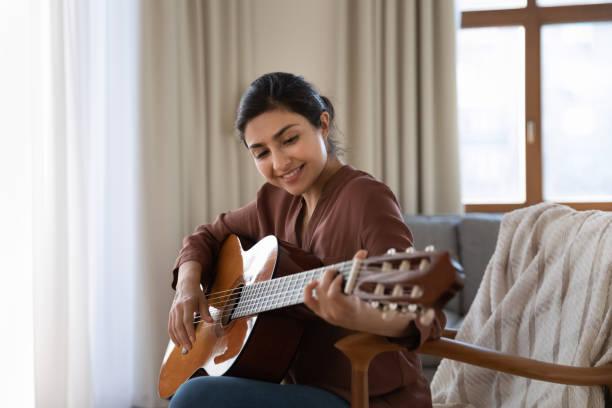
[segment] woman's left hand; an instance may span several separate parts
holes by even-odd
[[[372,308],[365,302],[353,295],[344,295],[343,290],[343,277],[335,270],[327,270],[319,281],[315,280],[306,286],[304,293],[304,302],[313,312],[326,321],[331,324],[352,330],[372,333],[390,337],[402,337],[410,334],[415,329],[414,325],[409,326],[412,319],[404,315],[399,314],[389,320],[383,320],[381,310]],[[365,259],[368,251],[360,250],[355,255],[353,259]],[[316,294],[316,299],[313,295],[313,290]]]
[[[306,286],[304,294],[304,303],[316,314],[331,324],[351,329],[356,330],[355,325],[364,303],[354,296],[347,296],[342,292],[343,276],[336,270],[331,269],[324,272],[320,281],[315,280]],[[368,251],[360,250],[355,255],[353,259],[365,259]],[[313,289],[316,294],[316,299],[313,295]]]

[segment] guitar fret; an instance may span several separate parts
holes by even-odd
[[[267,292],[267,296],[265,296],[264,308],[264,312],[265,311],[271,310],[270,309],[271,304],[275,297],[276,293],[276,289],[277,281],[275,280],[271,280],[266,283],[269,287]]]
[[[352,261],[347,261],[338,264],[322,267],[299,273],[269,280],[246,285],[242,289],[239,301],[232,314],[232,318],[237,318],[276,309],[293,305],[303,303],[303,296],[304,288],[312,281],[321,277],[327,269],[336,269],[345,279],[350,272]]]
[[[293,299],[292,296],[292,291],[294,290],[295,284],[295,280],[294,276],[296,275],[291,275],[291,279],[286,279],[286,283],[284,286],[284,293],[285,293],[282,304],[282,308],[292,304]]]

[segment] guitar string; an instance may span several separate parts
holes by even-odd
[[[289,291],[283,292],[280,299],[277,295],[280,293],[275,293],[262,297],[260,297],[251,302],[248,306],[252,306],[254,304],[259,305],[272,298],[276,299],[276,303],[272,309],[288,306],[289,305],[281,306],[286,300],[299,300],[300,296],[298,296],[304,293],[302,288],[294,288]],[[222,325],[223,318],[230,316],[238,311],[240,313],[245,312],[248,308],[242,305],[241,305],[234,309],[213,314],[216,316],[211,316],[216,321],[213,323],[206,323],[205,326],[212,325]],[[194,324],[204,321],[199,315],[194,318]],[[237,318],[244,317],[254,314],[258,314],[253,311],[242,316],[237,316]],[[267,311],[265,310],[261,310],[260,312]],[[300,301],[295,303],[301,303]]]
[[[272,306],[272,309],[288,306],[291,305],[279,306],[288,300],[292,301],[300,299],[300,295],[302,295],[304,287],[293,287],[290,290],[278,291],[279,288],[270,288],[271,293],[270,293],[265,296],[256,297],[252,299],[248,299],[245,303],[241,303],[234,309],[222,312],[217,318],[222,320],[227,317],[237,312],[239,313],[248,312],[250,306],[260,306],[267,312],[266,306]],[[301,284],[303,285],[308,278],[304,275],[297,274],[286,276],[289,277],[293,277],[294,284],[297,281],[302,280]],[[340,273],[351,272],[347,269],[339,269]],[[321,273],[321,271],[313,271],[309,274],[314,275],[310,278],[314,278],[315,273]],[[251,311],[243,316],[255,314],[255,311]],[[194,321],[194,323],[204,320],[196,320],[197,316]],[[275,302],[270,303],[270,300],[274,300]],[[252,288],[248,286],[244,288]],[[295,302],[294,304],[302,302]]]
[[[256,282],[250,285],[260,284],[270,282],[277,279],[281,279],[285,278],[289,276],[301,275],[305,273],[317,271],[324,271],[334,269],[338,269],[347,267],[352,267],[353,260],[343,262],[314,269],[291,275],[289,275],[279,278],[274,278],[264,281]],[[207,300],[211,300],[228,296],[231,296],[235,291],[235,289],[229,289],[223,291],[213,292],[208,295]],[[227,295],[217,296],[223,293],[228,293]],[[362,265],[362,271],[365,265]],[[365,269],[367,270],[367,266]]]
[[[231,314],[249,312],[244,315],[254,314],[254,311],[248,312],[250,306],[258,306],[263,308],[267,312],[266,306],[271,305],[272,309],[283,307],[290,305],[279,306],[288,300],[294,298],[303,294],[303,290],[307,279],[312,279],[316,278],[315,274],[322,274],[322,270],[312,270],[305,273],[291,275],[266,281],[257,282],[271,285],[261,285],[257,288],[252,285],[243,286],[239,292],[249,290],[253,293],[248,293],[245,297],[253,296],[253,298],[246,300],[242,303],[239,303],[235,308],[219,317],[224,318]],[[294,284],[301,279],[300,287],[292,288],[288,291],[281,285],[286,284]],[[338,268],[339,272],[344,275],[351,270],[343,268]],[[208,306],[216,306],[223,302],[211,302]],[[265,292],[270,292],[265,296],[258,296],[258,292]],[[239,298],[238,294],[237,296],[229,300],[234,300]],[[367,270],[370,268],[361,268]],[[306,275],[312,275],[307,278]],[[281,298],[277,295],[283,295]],[[271,299],[275,301],[270,303]],[[264,304],[268,301],[268,305]]]
[[[252,283],[235,289],[210,293],[207,299],[209,306],[218,305],[239,298],[243,290],[249,289],[253,290],[264,289],[270,289],[269,287],[281,284],[288,281],[299,279],[300,276],[315,273],[319,273],[323,274],[327,269],[325,269],[324,270],[314,269],[314,270],[303,272],[298,274],[288,275],[283,277]],[[342,274],[344,274],[351,271],[347,269],[347,265],[336,267],[330,269],[336,269]],[[229,294],[220,296],[217,294],[228,292],[231,292]],[[361,272],[367,270],[367,268],[362,268]]]
[[[252,314],[251,308],[261,308],[265,310],[270,306],[277,308],[289,300],[296,298],[296,295],[301,295],[306,285],[322,275],[319,271],[302,276],[298,276],[282,281],[277,281],[267,287],[262,286],[258,287],[246,286],[241,292],[244,299],[237,304],[229,313],[242,314],[240,313]],[[236,297],[225,302],[211,302],[212,307],[227,304],[240,297]],[[341,270],[340,273],[345,275],[348,270]],[[296,282],[300,286],[295,287]]]
[[[325,272],[320,270],[313,270],[302,273],[289,275],[279,278],[275,278],[265,281],[256,282],[252,284],[245,285],[232,291],[229,295],[211,297],[207,299],[208,306],[219,306],[236,300],[243,296],[243,292],[249,291],[254,292],[268,292],[272,291],[271,295],[262,297],[255,297],[248,302],[240,304],[240,306],[246,305],[250,305],[260,299],[267,300],[271,297],[281,294],[283,290],[288,289],[288,286],[295,283],[302,278],[300,291],[310,282],[306,283],[306,279],[313,279],[318,278]],[[336,269],[347,279],[351,269],[341,267]],[[359,273],[370,272],[375,272],[367,267],[361,267]],[[306,278],[307,274],[311,277]],[[215,294],[220,292],[215,292]]]
[[[257,306],[266,307],[265,302],[270,304],[270,300],[275,300],[277,304],[282,303],[288,299],[293,297],[297,294],[302,293],[305,286],[307,285],[306,280],[311,281],[320,276],[315,275],[323,273],[320,271],[314,271],[303,276],[297,275],[290,275],[286,278],[292,277],[292,278],[279,282],[281,278],[274,279],[264,282],[273,282],[266,289],[263,285],[253,288],[253,285],[244,286],[240,292],[250,290],[251,293],[247,293],[245,297],[254,296],[239,303],[230,313],[237,311],[242,312],[249,309],[252,306]],[[288,290],[279,285],[287,284],[291,285],[296,283],[301,280],[299,287],[293,287]],[[215,302],[208,305],[211,306],[216,306],[230,302]],[[344,274],[350,271],[345,269],[339,269],[340,274]],[[264,292],[265,289],[266,296],[257,296],[259,292]],[[230,301],[236,300],[241,296],[237,296],[232,299],[227,299]],[[312,275],[307,278],[306,275]]]
[[[311,272],[316,272],[336,269],[338,270],[342,269],[342,272],[347,272],[344,268],[348,267],[350,273],[350,268],[352,268],[353,260],[350,260],[339,263],[322,267],[299,273],[278,278],[274,278],[264,281],[255,282],[247,286],[251,287],[262,284],[265,285],[280,279],[284,279],[289,277],[298,276]],[[240,289],[230,289],[222,291],[214,292],[210,293],[207,297],[207,301],[211,302],[212,301],[217,300],[240,293]],[[361,265],[361,272],[368,269],[366,265]],[[224,293],[228,294],[222,295]]]
[[[302,303],[303,287],[296,287],[283,291],[282,288],[271,288],[271,293],[265,296],[260,296],[249,300],[242,304],[241,303],[235,308],[221,313],[217,318],[223,319],[233,314],[237,314],[236,318],[244,317],[252,314],[256,314],[255,310],[251,311],[248,308],[254,305],[262,307],[262,309],[256,313],[267,311],[267,306],[272,306],[272,309],[275,309],[288,306],[293,304]],[[301,274],[297,274],[295,275],[290,275],[287,277],[293,277],[293,283],[297,280],[302,279],[301,283],[303,286],[307,278]],[[200,319],[196,316],[193,323],[197,323],[204,320]],[[283,304],[289,299],[289,304]],[[269,300],[275,300],[271,304]],[[240,316],[240,314],[246,312],[246,314]],[[318,271],[313,270],[311,274]],[[348,270],[344,270],[341,272],[348,272]],[[252,287],[248,286],[244,289],[251,288]],[[267,301],[269,305],[265,305]],[[283,295],[280,297],[277,295]],[[272,281],[264,281],[268,282]]]
[[[294,276],[308,273],[316,271],[334,269],[343,269],[348,266],[352,266],[353,261],[346,261],[340,263],[310,270],[298,273],[291,275],[283,276],[279,278],[274,278],[264,281],[256,282],[251,284],[250,286],[256,285],[263,284],[267,282],[270,282],[276,279],[282,279],[286,278],[290,276]],[[231,296],[235,291],[235,289],[228,289],[224,290],[210,293],[208,299],[212,300],[215,299],[227,296]],[[228,295],[216,296],[222,293],[227,293],[225,292],[230,292]]]

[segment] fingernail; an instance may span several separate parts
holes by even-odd
[[[185,348],[182,349],[182,354],[184,355],[188,353],[188,350]]]

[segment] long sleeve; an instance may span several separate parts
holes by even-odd
[[[201,281],[204,286],[213,280],[213,274],[212,267],[220,250],[222,244],[226,237],[233,233],[239,235],[256,239],[259,235],[259,228],[257,210],[257,203],[254,201],[239,209],[225,213],[220,214],[213,223],[198,226],[193,233],[183,239],[183,246],[174,264],[173,273],[172,288],[176,288],[178,269],[181,264],[190,261],[196,261],[202,265],[202,276]]]
[[[411,232],[404,222],[399,205],[390,189],[382,183],[361,183],[359,191],[367,197],[364,201],[363,216],[360,227],[361,235],[361,246],[368,251],[369,256],[384,254],[390,247],[400,251],[413,246],[413,238]],[[412,350],[417,348],[429,339],[439,338],[446,323],[446,317],[442,311],[437,311],[434,320],[430,326],[422,325],[418,319],[411,324],[407,331],[412,333],[404,337],[389,339]]]

